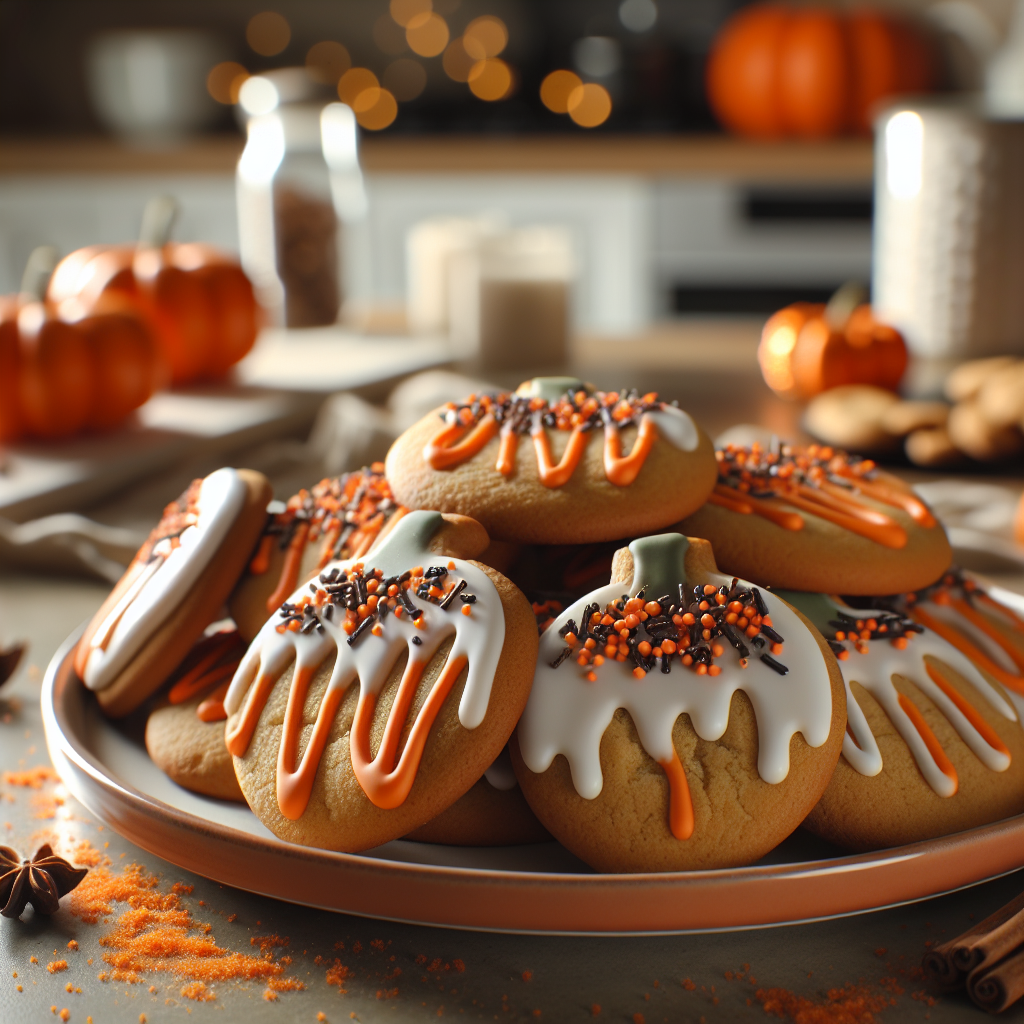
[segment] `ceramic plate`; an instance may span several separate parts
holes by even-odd
[[[140,723],[115,724],[105,718],[72,669],[70,654],[79,632],[63,644],[47,670],[41,697],[46,738],[53,763],[70,792],[103,822],[140,847],[180,867],[237,888],[317,908],[412,923],[497,931],[573,934],[640,934],[737,929],[834,917],[920,900],[1020,869],[1024,847],[1024,815],[940,839],[864,855],[848,856],[800,831],[762,861],[746,868],[688,872],[615,875],[594,873],[556,843],[511,848],[473,849],[396,841],[358,856],[297,846],[275,838],[245,806],[197,796],[175,785],[150,761],[142,741]]]

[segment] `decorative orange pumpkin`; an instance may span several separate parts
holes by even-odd
[[[179,384],[206,377],[220,377],[251,348],[261,323],[261,312],[248,279],[236,262],[209,246],[167,242],[176,211],[174,201],[161,197],[148,203],[138,246],[90,247],[71,254],[58,265],[50,285],[49,298],[58,304],[74,300],[80,308],[102,310],[115,297],[147,320],[156,337],[172,383]]]
[[[765,381],[781,397],[804,400],[837,386],[849,384],[868,384],[896,391],[907,365],[907,350],[901,334],[892,327],[876,320],[869,305],[851,301],[851,292],[841,289],[829,304],[796,303],[769,317],[762,332],[758,358]]]
[[[152,395],[159,378],[160,362],[153,338],[144,321],[126,312],[97,313],[69,319],[55,305],[42,299],[56,253],[44,246],[30,257],[20,296],[5,298],[0,304],[0,437],[9,441],[25,435],[41,438],[65,437],[84,429],[106,429],[115,425]]]
[[[928,91],[933,83],[932,55],[925,35],[910,23],[892,14],[863,10],[847,13],[824,7],[793,8],[779,4],[760,4],[742,9],[726,23],[713,45],[707,68],[707,94],[714,113],[728,130],[754,138],[830,138],[848,131],[870,132],[872,111],[882,99],[900,94]]]

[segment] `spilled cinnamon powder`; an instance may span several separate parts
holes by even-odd
[[[29,769],[18,771],[4,771],[0,779],[4,784],[35,789],[41,789],[45,782],[59,782],[59,777],[53,768],[47,765],[39,765]]]
[[[137,864],[129,864],[117,875],[104,865],[95,867],[68,899],[70,912],[89,925],[113,917],[116,903],[127,905],[113,921],[111,930],[100,938],[100,945],[107,949],[102,958],[111,970],[100,972],[99,979],[136,983],[152,972],[168,972],[186,983],[180,993],[186,998],[204,1002],[217,998],[207,985],[219,981],[262,980],[271,992],[300,990],[305,987],[300,980],[282,977],[285,968],[273,959],[273,947],[287,945],[288,940],[275,936],[255,938],[253,945],[260,944],[261,956],[238,953],[217,945],[210,933],[213,926],[195,921],[180,895],[191,888],[180,884],[162,893],[158,878]]]
[[[891,996],[880,994],[863,985],[856,985],[851,983],[841,988],[832,989],[827,992],[824,1000],[816,1001],[782,988],[758,989],[755,993],[755,997],[766,1013],[782,1018],[788,1018],[800,1024],[874,1024],[877,1014],[896,1004],[897,1000]]]

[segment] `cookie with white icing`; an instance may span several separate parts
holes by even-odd
[[[227,688],[245,650],[245,645],[236,629],[218,629],[210,633],[195,645],[171,679],[168,692],[161,697],[147,718],[145,736],[146,749],[154,763],[176,783],[193,792],[228,800],[244,801],[234,770],[233,760],[225,745],[225,723],[227,716],[222,702]]]
[[[786,592],[786,597],[818,625],[839,657],[847,695],[848,725],[841,758],[828,788],[804,824],[812,831],[840,845],[856,850],[886,848],[960,831],[1024,811],[1024,731],[1020,725],[1024,707],[1024,651],[1010,638],[1024,634],[1024,622],[1010,609],[998,604],[967,578],[955,572],[924,592],[868,602],[874,607],[852,607],[833,597]]]
[[[176,501],[167,506],[160,521],[86,629],[75,650],[75,670],[109,716],[120,717],[137,708],[165,682],[209,624],[219,617],[220,609],[243,572],[263,528],[272,491],[266,478],[256,471],[223,468],[193,483]]]
[[[842,681],[833,653],[802,615],[774,595],[717,572],[710,544],[675,533],[637,539],[616,555],[611,584],[584,597],[558,616],[542,637],[532,692],[511,747],[514,767],[527,800],[543,824],[568,849],[599,871],[657,871],[723,867],[754,862],[792,832],[824,792],[840,752],[846,713]]]
[[[719,479],[706,504],[676,526],[680,531],[709,539],[719,564],[726,571],[767,586],[798,590],[863,595],[900,593],[930,585],[948,568],[952,555],[945,531],[925,504],[903,481],[878,469],[874,462],[821,445],[755,445],[727,444],[717,450]]]
[[[529,380],[515,392],[473,396],[430,413],[402,434],[388,453],[385,468],[396,498],[408,507],[461,513],[479,520],[495,540],[540,544],[578,544],[618,539],[666,527],[701,506],[714,485],[716,469],[711,442],[687,414],[654,394],[600,392],[574,378],[554,377]]]
[[[325,479],[308,489],[302,489],[284,504],[274,503],[268,511],[267,522],[249,564],[229,600],[229,609],[243,637],[250,641],[269,617],[302,581],[309,579],[331,561],[359,557],[367,553],[406,510],[395,501],[384,472],[384,464],[378,462],[360,470]]]
[[[470,558],[484,549],[489,541],[480,525],[464,517],[421,511],[405,514],[375,550],[363,559],[334,562],[290,597],[260,631],[244,657],[224,700],[229,716],[226,737],[241,788],[252,810],[277,836],[296,843],[355,852],[401,837],[431,820],[466,793],[498,756],[515,726],[528,695],[536,657],[537,637],[534,615],[526,599],[505,577]]]
[[[466,794],[439,815],[404,838],[416,841],[459,846],[506,846],[531,844],[550,841],[552,837],[540,823],[526,802],[513,771],[507,747],[494,763]]]

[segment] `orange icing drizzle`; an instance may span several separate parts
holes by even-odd
[[[230,684],[232,673],[226,675],[221,684],[205,699],[197,706],[196,713],[200,720],[208,723],[226,720],[227,714],[223,702]]]
[[[241,715],[237,719],[233,727],[229,724],[226,728],[225,735],[226,746],[232,755],[239,757],[244,755],[250,743],[261,713],[277,679],[277,675],[263,671],[262,666],[254,684],[250,689]]]
[[[175,682],[168,694],[170,704],[179,704],[185,702],[224,675],[225,671],[230,674],[237,665],[237,658],[233,664],[214,667],[232,648],[241,646],[238,633],[233,631],[213,635],[203,645],[208,649],[196,664]]]
[[[671,831],[674,837],[680,840],[687,840],[692,836],[695,824],[691,795],[685,773],[677,752],[673,747],[672,759],[659,762],[669,781],[670,793],[669,821]]]
[[[298,522],[295,527],[286,555],[278,585],[266,601],[266,606],[268,613],[273,613],[287,598],[296,588],[301,567],[302,558],[309,532],[309,522]]]
[[[990,747],[1007,756],[1011,756],[1010,752],[998,735],[984,719],[972,704],[968,701],[953,687],[949,683],[934,665],[926,660],[925,667],[930,677],[935,683],[955,705]]]
[[[752,497],[748,494],[742,493],[722,484],[717,484],[708,499],[709,502],[742,514],[749,514],[754,512],[788,530],[797,531],[804,528],[804,518],[797,513],[788,511],[764,499]]]
[[[605,433],[604,466],[607,478],[612,483],[618,486],[629,486],[637,477],[658,436],[657,427],[649,417],[643,416],[640,421],[637,437],[630,455],[621,457],[621,441],[618,429],[613,425],[606,426]]]
[[[546,432],[543,428],[532,434],[538,465],[538,473],[540,481],[544,486],[554,488],[563,486],[572,476],[588,444],[589,433],[574,428],[559,463],[553,465],[549,441]]]
[[[992,639],[1007,653],[1021,671],[1016,674],[1008,671],[996,662],[964,633],[915,604],[908,609],[908,614],[923,625],[940,635],[976,664],[994,677],[1004,686],[1024,696],[1024,658],[1000,631],[965,600],[940,592],[930,597],[936,603],[953,607],[970,622]],[[1016,618],[1010,610],[989,599],[990,603],[1000,610]]]
[[[425,666],[421,661],[409,661],[385,727],[384,734],[376,758],[370,758],[370,732],[376,699],[375,695],[361,691],[352,729],[350,747],[353,769],[362,788],[373,804],[384,809],[391,809],[402,805],[412,788],[429,732],[449,692],[469,661],[464,655],[449,661],[435,683],[415,720],[404,749],[396,764],[398,746],[407,715]]]
[[[900,705],[920,735],[939,770],[951,780],[954,786],[953,795],[958,791],[958,777],[955,768],[916,705],[902,693],[897,696]]]
[[[805,449],[785,446],[782,456],[764,452],[756,443],[747,450],[732,445],[717,453],[720,464],[720,481],[708,501],[741,514],[757,514],[788,530],[795,531],[804,527],[802,515],[785,512],[781,506],[790,505],[892,549],[902,549],[908,542],[906,530],[891,517],[862,503],[857,497],[858,493],[881,503],[903,509],[923,528],[932,528],[937,524],[929,510],[912,492],[884,481],[866,479],[864,473],[875,469],[871,461],[859,464],[867,469],[859,471],[848,463],[845,455],[830,448],[812,445]],[[850,480],[856,489],[855,493],[827,479],[828,473]],[[752,497],[746,490],[759,484],[773,492],[771,497]],[[724,474],[740,476],[742,482],[738,485],[723,481]],[[763,468],[772,464],[778,469],[777,475],[768,475]],[[796,475],[797,466],[813,483],[806,483]]]
[[[248,568],[248,572],[253,575],[261,575],[265,573],[269,570],[270,560],[274,540],[273,536],[269,534],[265,534],[261,539],[256,553],[253,557]]]
[[[566,397],[551,406],[542,398],[529,399],[526,407],[532,415],[548,409],[556,418],[558,430],[572,430],[567,446],[559,462],[553,463],[547,432],[543,425],[536,423],[530,431],[534,442],[540,481],[545,486],[553,488],[564,486],[573,475],[585,451],[599,410],[605,422],[604,466],[608,480],[618,486],[629,486],[637,477],[658,437],[657,427],[649,417],[640,414],[637,438],[629,455],[622,456],[618,421],[629,419],[637,414],[636,408],[616,393],[588,395],[580,390],[573,398],[574,405]],[[472,429],[468,429],[468,411],[465,407],[453,423],[446,423],[424,447],[424,459],[436,470],[451,468],[477,455],[500,429],[493,411],[486,412]],[[514,425],[507,420],[500,430],[500,445],[495,467],[498,472],[507,477],[513,475],[519,436]],[[646,403],[656,402],[656,394],[650,392],[640,400]],[[493,408],[492,399],[484,396],[484,408]],[[508,400],[508,395],[495,399],[499,404]],[[456,406],[449,405],[450,415]]]
[[[498,433],[499,427],[493,415],[488,413],[457,444],[451,444],[465,429],[462,423],[447,424],[424,448],[424,457],[434,469],[443,469],[456,465],[473,457]]]
[[[518,435],[512,428],[501,431],[499,453],[495,468],[504,476],[511,476],[515,470],[515,457],[518,445]]]

